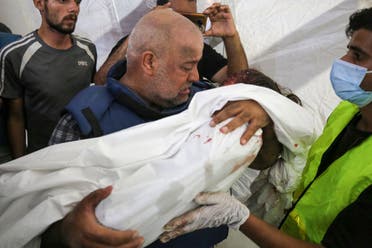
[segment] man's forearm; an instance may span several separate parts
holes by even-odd
[[[128,38],[123,41],[123,42],[115,52],[110,56],[107,59],[97,72],[95,74],[94,79],[94,83],[98,85],[104,85],[106,82],[107,75],[111,67],[115,64],[120,60],[124,59],[126,55],[128,44]]]
[[[321,248],[321,245],[314,244],[294,238],[282,232],[275,227],[274,227],[252,215],[250,216],[243,225],[240,226],[240,231],[243,233],[261,247],[266,248],[264,247],[271,248]]]
[[[248,61],[238,33],[237,31],[233,36],[223,37],[224,45],[225,45],[226,53],[228,61],[228,76],[232,75],[234,73],[240,72],[240,71],[248,69]]]
[[[57,221],[50,226],[48,228],[42,235],[42,239],[40,248],[47,248],[51,247],[58,248],[64,248],[69,247],[63,243],[63,240],[61,236],[61,221]]]
[[[25,127],[23,118],[10,116],[7,123],[8,133],[8,137],[11,149],[12,155],[13,158],[17,158],[22,156],[25,155],[25,146],[26,148],[25,141]]]

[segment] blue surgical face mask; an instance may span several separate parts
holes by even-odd
[[[332,69],[330,75],[330,79],[332,83],[333,88],[335,92],[341,99],[346,100],[359,106],[359,107],[363,107],[372,102],[372,91],[366,91],[359,87],[364,78],[367,73],[372,73],[372,71],[368,71],[367,68],[363,67],[344,61],[340,59],[336,59],[333,64]]]

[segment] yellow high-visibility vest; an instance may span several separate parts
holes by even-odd
[[[362,143],[348,151],[342,156],[332,163],[325,171],[314,180],[324,152],[328,149],[336,138],[358,112],[359,110],[357,106],[345,101],[340,103],[330,116],[324,129],[323,133],[313,145],[309,153],[308,162],[303,173],[302,181],[299,187],[295,192],[294,199],[298,201],[295,207],[286,218],[281,228],[285,232],[292,236],[315,243],[319,244],[322,240],[327,230],[338,214],[346,207],[355,201],[358,197],[368,186],[372,185],[372,136],[363,141]]]

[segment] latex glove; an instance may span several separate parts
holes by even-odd
[[[160,237],[161,242],[166,242],[183,234],[191,232],[199,229],[215,227],[223,225],[227,225],[233,229],[237,229],[248,219],[250,212],[248,208],[229,194],[221,192],[213,193],[204,192],[197,195],[194,201],[198,204],[202,206],[173,219],[164,226],[165,232]]]

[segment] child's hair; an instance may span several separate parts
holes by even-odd
[[[251,84],[253,85],[265,87],[273,90],[287,97],[291,100],[297,103],[297,104],[302,105],[301,101],[299,97],[292,93],[290,89],[283,87],[279,85],[269,77],[267,76],[263,73],[255,69],[248,69],[234,74],[223,82],[223,85],[229,85],[239,83]]]

